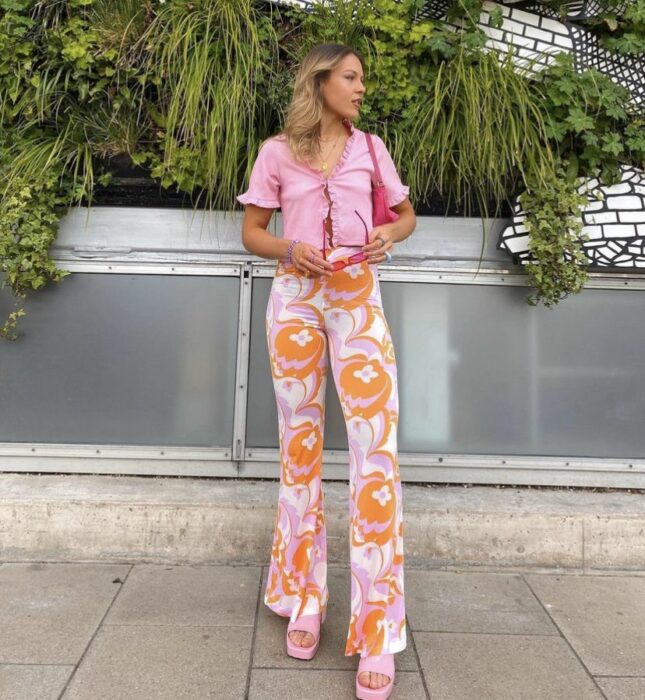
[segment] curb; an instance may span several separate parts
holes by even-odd
[[[86,561],[189,563],[202,564],[266,564],[269,556],[278,494],[278,481],[198,478],[2,473],[0,477],[0,560],[5,561]],[[493,486],[422,485],[405,483],[403,489],[405,564],[437,568],[453,566],[536,567],[588,570],[645,570],[645,498],[640,494],[547,488],[500,488]],[[348,565],[348,483],[324,481],[329,563]]]

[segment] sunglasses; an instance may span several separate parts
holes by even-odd
[[[343,269],[348,266],[368,259],[369,256],[366,252],[362,251],[351,255],[343,260],[337,260],[331,263],[332,267],[332,271],[337,271]],[[353,210],[362,221],[365,231],[365,245],[369,244],[369,234],[367,226],[365,222],[357,210]],[[323,242],[325,245],[326,237],[326,233],[323,220]],[[326,247],[324,245],[321,251],[325,260],[326,260]],[[361,247],[363,246],[351,245],[347,245],[343,247]]]

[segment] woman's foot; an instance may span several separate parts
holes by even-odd
[[[394,660],[393,654],[382,654],[380,655],[364,657],[360,658],[356,679],[356,695],[359,700],[387,700],[392,692],[395,673]]]
[[[320,627],[325,618],[326,610],[321,613],[306,615],[300,617],[293,623],[289,622],[287,633],[287,654],[295,658],[309,660],[316,654],[320,639]]]

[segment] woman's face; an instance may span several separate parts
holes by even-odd
[[[326,81],[321,82],[321,89],[325,108],[335,114],[341,119],[348,118],[353,120],[358,117],[361,105],[355,103],[362,100],[365,90],[363,82],[364,77],[361,63],[357,56],[350,54],[343,58],[339,64],[331,71]]]

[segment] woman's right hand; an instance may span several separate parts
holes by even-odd
[[[299,242],[293,246],[291,258],[296,269],[311,276],[331,275],[332,265],[322,257],[319,250],[315,247],[307,243]]]

